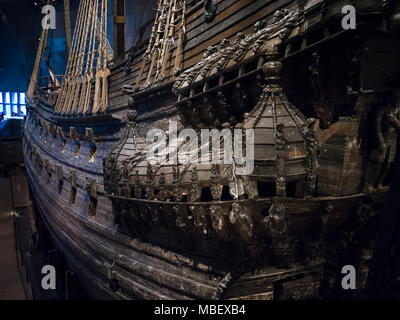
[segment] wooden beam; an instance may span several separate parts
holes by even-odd
[[[71,32],[70,13],[70,0],[64,0],[64,8],[65,22],[66,38],[66,42],[67,54],[69,54],[71,47]]]
[[[115,0],[114,3],[113,19],[114,25],[114,57],[116,58],[120,57],[124,54],[125,50],[125,0]]]

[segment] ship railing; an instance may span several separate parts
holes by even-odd
[[[289,233],[305,232],[300,225],[293,225],[291,221],[302,217],[308,219],[315,219],[319,217],[321,209],[331,205],[334,209],[329,214],[329,224],[333,226],[340,225],[350,216],[350,209],[367,195],[361,193],[352,195],[339,197],[324,196],[305,199],[301,198],[275,197],[229,200],[223,201],[191,202],[154,200],[128,197],[121,195],[107,194],[116,209],[115,213],[128,225],[133,224],[133,229],[140,228],[141,224],[150,225],[158,225],[196,236],[205,235],[215,235],[225,240],[229,239],[250,244],[258,241],[257,239],[267,238],[271,236],[269,228],[270,216],[274,217],[274,205],[279,207],[279,202],[284,203],[284,213]],[[384,201],[387,188],[375,196],[377,201]],[[347,204],[346,208],[337,206],[335,202],[342,203],[345,198]],[[237,218],[240,213],[241,218]]]
[[[57,100],[58,94],[59,86],[47,86],[45,87],[37,87],[35,94],[35,97],[41,102],[45,104],[50,107],[54,106]]]

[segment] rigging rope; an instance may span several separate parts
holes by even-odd
[[[33,100],[34,93],[36,88],[40,69],[40,61],[43,54],[46,46],[48,33],[48,29],[43,28],[42,31],[39,44],[34,66],[27,92],[28,101],[32,102]],[[47,0],[47,5],[49,5],[51,0]]]
[[[66,96],[67,91],[66,87],[67,88],[69,84],[70,74],[72,67],[72,62],[75,52],[76,52],[77,40],[83,16],[82,17],[83,4],[83,0],[79,5],[77,18],[77,22],[75,26],[73,38],[71,48],[68,54],[68,59],[65,76],[63,77],[62,86],[60,90],[54,111],[56,113],[58,113],[64,103]]]
[[[179,72],[182,62],[183,42],[186,31],[185,27],[186,23],[186,0],[159,0],[158,5],[157,13],[150,37],[149,43],[146,51],[143,57],[142,65],[136,81],[136,85],[140,85],[146,65],[150,60],[150,64],[147,72],[146,83],[147,85],[154,81],[162,81],[167,75],[167,70],[172,54],[172,50],[175,44],[175,34],[178,30],[178,41],[176,47],[176,52],[175,59],[173,66],[175,74]]]
[[[58,114],[85,114],[103,112],[107,111],[108,105],[108,77],[110,72],[106,64],[110,58],[108,53],[107,26],[108,0],[81,0],[79,6],[77,20],[74,32],[71,50],[70,49],[66,73],[63,80],[54,112]],[[92,108],[90,107],[92,87],[92,82],[94,75],[94,69],[96,69],[95,82],[95,91]]]

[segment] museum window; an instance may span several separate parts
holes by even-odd
[[[12,117],[22,117],[26,115],[26,94],[21,92],[0,92],[0,112],[3,112],[5,119]]]

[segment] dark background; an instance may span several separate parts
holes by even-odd
[[[41,21],[44,16],[41,12],[41,4],[47,2],[42,0],[0,0],[0,92],[8,91],[19,92],[26,92],[35,59],[41,33]],[[49,30],[46,54],[47,59],[56,75],[63,75],[67,61],[64,13],[62,0],[55,0],[53,5],[56,9],[56,30]],[[126,28],[125,49],[127,50],[132,46],[139,24],[143,24],[153,17],[156,6],[155,0],[126,0]],[[109,42],[113,46],[113,0],[109,0],[108,34]],[[73,33],[79,0],[71,0],[70,4],[71,16],[71,28]],[[50,75],[43,61],[41,77]]]

